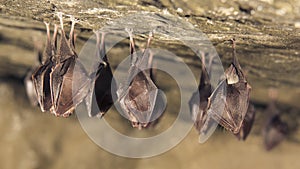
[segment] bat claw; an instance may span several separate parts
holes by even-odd
[[[60,18],[62,18],[62,17],[64,13],[62,12],[56,12],[56,14],[55,15]]]
[[[57,12],[56,15],[59,19],[60,21],[61,23],[63,18],[63,13],[61,12]]]

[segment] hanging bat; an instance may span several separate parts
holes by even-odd
[[[57,25],[55,25],[54,32],[52,40],[51,41],[50,34],[50,24],[45,22],[44,22],[46,26],[47,31],[47,35],[46,46],[44,51],[42,55],[39,55],[39,59],[38,59],[41,65],[34,70],[32,74],[31,78],[36,94],[38,102],[42,111],[42,112],[49,111],[52,106],[51,92],[50,89],[50,74],[52,70],[51,70],[54,64],[52,60],[54,55],[56,54],[57,40],[57,33],[58,29]],[[27,86],[30,86],[30,80],[27,80]]]
[[[158,89],[152,80],[151,75],[152,55],[149,48],[150,42],[152,38],[152,33],[150,32],[146,48],[143,52],[139,57],[135,51],[135,46],[132,33],[132,30],[127,30],[130,38],[131,65],[129,70],[129,74],[128,81],[125,85],[120,86],[117,92],[119,100],[121,107],[124,112],[126,117],[131,121],[133,127],[137,127],[140,129],[147,126],[161,114],[161,112],[156,112],[155,105],[157,99],[158,93]]]
[[[230,131],[234,134],[238,134],[242,128],[245,117],[248,110],[251,87],[248,83],[236,56],[235,41],[236,40],[232,39],[233,47],[233,61],[230,66],[225,72],[225,77],[219,84],[212,94],[208,99],[208,105],[207,112],[209,116],[210,116],[222,126],[226,129]]]
[[[195,127],[199,134],[204,133],[206,133],[209,127],[209,123],[205,123],[209,120],[207,113],[207,111],[208,99],[212,93],[212,86],[210,82],[209,75],[210,70],[211,72],[211,66],[213,58],[213,56],[211,56],[208,67],[206,67],[205,62],[205,54],[201,52],[201,57],[202,65],[201,69],[202,69],[199,86],[198,85],[198,90],[194,92],[189,102],[189,105],[192,118]]]
[[[66,37],[63,26],[63,22],[62,13],[57,13],[60,20],[61,32],[60,45],[58,50],[52,59],[54,63],[52,67],[52,71],[50,74],[50,86],[52,105],[50,112],[57,116],[67,117],[73,113],[77,105],[81,103],[86,96],[89,91],[90,86],[92,82],[87,72],[79,60],[75,50],[74,27],[76,22],[75,18],[71,17],[72,24],[69,37],[69,41]]]
[[[265,149],[269,151],[270,150],[277,146],[286,136],[288,133],[288,127],[287,123],[283,122],[280,117],[280,111],[276,105],[276,97],[275,91],[271,90],[269,92],[271,99],[271,100],[266,111],[266,115],[267,117],[262,133],[263,133],[264,143]]]
[[[86,102],[88,110],[89,115],[90,117],[97,116],[101,118],[109,109],[113,104],[114,102],[113,103],[112,91],[114,91],[113,93],[115,96],[116,87],[113,85],[116,84],[111,82],[115,79],[113,79],[113,75],[108,61],[105,48],[105,43],[104,36],[105,38],[105,33],[101,33],[101,41],[100,38],[100,32],[96,31],[95,31],[97,43],[96,42],[97,53],[96,51],[97,58],[98,56],[100,60],[100,64],[98,64],[98,68],[95,79],[97,79],[92,83],[91,87],[91,91],[86,98]],[[93,100],[97,100],[94,103]]]

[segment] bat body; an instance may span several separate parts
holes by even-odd
[[[160,116],[161,112],[156,112],[155,106],[158,97],[158,89],[152,80],[151,75],[152,55],[149,48],[150,42],[153,35],[150,33],[146,49],[145,49],[140,57],[135,51],[134,40],[133,42],[132,32],[128,31],[130,38],[131,65],[129,71],[129,76],[127,84],[121,86],[117,91],[121,107],[124,112],[125,116],[131,121],[132,126],[140,129],[149,125],[149,124]]]
[[[191,110],[195,126],[199,133],[206,133],[214,121],[219,123],[221,126],[230,131],[234,134],[240,139],[246,139],[246,138],[250,131],[254,120],[255,114],[254,109],[251,105],[249,108],[249,100],[251,88],[247,81],[239,63],[236,56],[235,46],[235,42],[236,41],[232,40],[233,44],[233,61],[229,67],[225,72],[225,77],[221,79],[217,87],[211,93],[212,89],[211,84],[210,85],[208,74],[204,67],[204,59],[202,59],[202,70],[201,79],[198,91],[200,95],[200,102],[195,101],[198,93],[194,93],[189,103]]]
[[[208,73],[211,68],[211,67],[213,56],[211,57],[210,62],[208,66],[208,68],[206,68],[205,61],[205,57],[204,53],[201,53],[201,57],[202,65],[201,69],[202,69],[199,86],[198,85],[198,90],[194,92],[189,102],[190,112],[191,112],[192,120],[194,121],[194,125],[199,134],[204,133],[208,130],[209,126],[207,124],[207,120],[210,120],[207,114],[208,99],[212,93],[212,87],[210,82],[209,75]]]
[[[56,52],[56,48],[57,34],[58,28],[56,25],[55,27],[52,41],[51,42],[50,33],[50,24],[48,23],[44,23],[46,24],[47,32],[47,36],[46,47],[44,52],[41,57],[40,62],[41,65],[37,67],[35,71],[33,71],[32,76],[32,80],[34,88],[36,92],[38,102],[42,111],[45,112],[45,111],[49,111],[52,106],[51,92],[50,89],[50,75],[52,67],[54,64],[52,60],[53,57]]]
[[[101,60],[97,67],[98,72],[97,70],[95,77],[95,82],[94,80],[91,86],[91,90],[86,98],[86,103],[88,108],[88,112],[90,117],[96,116],[100,118],[104,116],[104,115],[109,109],[113,104],[113,95],[116,95],[115,90],[116,92],[116,87],[113,85],[116,83],[112,83],[114,80],[112,72],[106,55],[105,44],[104,38],[106,33],[102,33],[101,41],[99,32],[95,32],[97,40],[96,46],[97,50],[96,54],[99,59]],[[94,103],[93,100],[97,100]]]
[[[56,54],[53,58],[54,65],[50,74],[50,80],[51,94],[52,106],[50,110],[54,115],[58,116],[67,117],[73,113],[76,107],[86,96],[90,86],[91,80],[88,74],[78,59],[78,57],[75,51],[75,47],[74,28],[76,21],[73,17],[72,19],[72,24],[70,33],[69,40],[67,39],[63,28],[63,24],[62,15],[58,15],[60,20],[61,32],[60,45],[58,50]]]
[[[239,133],[243,125],[244,120],[248,110],[251,87],[248,83],[239,63],[236,56],[235,46],[235,42],[236,41],[232,40],[233,44],[233,61],[229,67],[225,72],[225,79],[222,80],[209,99],[209,103],[213,104],[209,105],[212,111],[208,110],[212,115],[215,120],[218,121],[221,126],[235,134]],[[219,110],[218,105],[225,105],[223,110]],[[220,97],[216,97],[215,94],[220,94]]]
[[[47,40],[44,57],[42,62],[40,66],[36,69],[32,75],[32,79],[38,98],[39,103],[42,111],[49,111],[53,114],[57,116],[67,117],[72,114],[76,106],[85,98],[90,86],[91,80],[83,66],[77,58],[78,57],[75,51],[74,26],[76,22],[74,18],[72,20],[72,25],[69,38],[67,40],[63,27],[62,15],[60,12],[59,14],[61,30],[61,35],[59,48],[57,48],[57,33],[59,27],[55,26],[54,34],[51,42],[50,35],[50,31],[49,24],[46,23],[47,31]]]

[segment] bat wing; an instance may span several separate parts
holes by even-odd
[[[208,103],[207,110],[208,115],[214,117],[215,120],[219,122],[222,118],[222,115],[226,107],[226,103],[227,99],[226,95],[227,87],[226,80],[222,80],[216,88],[208,99]]]
[[[238,134],[240,130],[249,106],[249,99],[250,95],[251,87],[247,82],[238,63],[236,57],[234,60],[235,63],[232,63],[228,69],[227,68],[225,72],[226,80],[226,98],[224,110],[217,114],[215,114],[215,120],[219,121],[219,124],[223,126],[226,129],[234,133],[234,134]]]
[[[75,57],[72,57],[57,65],[51,74],[51,84],[53,104],[53,108],[54,114],[58,116],[62,116],[66,117],[70,115],[78,104],[82,102],[82,101],[86,96],[89,90],[92,83],[90,78],[88,77],[87,73],[79,61],[75,61]],[[75,62],[77,63],[75,67]]]
[[[142,71],[136,75],[131,84],[129,88],[128,94],[125,99],[125,104],[129,111],[134,115],[137,120],[137,122],[146,123],[150,122],[150,119],[152,115],[157,96],[158,90],[157,88],[149,76],[143,71]]]
[[[198,112],[199,114],[200,108],[200,99],[199,92],[197,91],[195,92],[194,92],[190,100],[189,101],[189,106],[191,115],[193,122],[196,122],[197,116]]]
[[[107,112],[109,108],[113,105],[112,88],[111,88],[114,83],[112,83],[113,79],[113,75],[111,70],[109,64],[105,66],[107,67],[101,67],[99,73],[96,77],[95,82],[92,84],[91,89],[89,93],[87,98],[89,98],[87,104],[88,104],[88,108],[89,116],[92,117],[98,115],[101,117]],[[115,91],[115,87],[113,85],[113,91]]]
[[[198,124],[199,128],[198,130],[200,135],[198,140],[202,143],[207,140],[216,128],[220,119],[221,114],[223,111],[225,106],[226,100],[226,80],[222,80],[219,84],[208,99],[207,107],[200,113],[198,115],[198,120],[196,124],[196,129]]]
[[[209,138],[205,136],[207,136],[208,132],[211,128],[213,123],[214,123],[211,117],[208,116],[207,112],[208,102],[208,98],[211,96],[212,92],[212,88],[210,82],[209,75],[205,65],[205,57],[203,52],[202,55],[202,59],[201,57],[202,65],[201,71],[200,83],[198,87],[198,91],[194,92],[189,102],[190,110],[192,117],[193,122],[194,120],[194,125],[197,130],[201,136],[200,139],[203,140],[203,138]],[[209,71],[211,68],[211,62],[208,66]]]
[[[225,102],[225,106],[223,111],[219,110],[221,113],[219,113],[215,114],[215,120],[219,121],[220,124],[226,129],[231,131],[235,134],[237,134],[240,130],[246,114],[248,108],[249,102],[250,89],[251,89],[247,83],[237,83],[235,84],[227,84],[226,91],[226,101],[223,101],[223,105]]]
[[[36,69],[32,75],[33,84],[36,92],[37,97],[40,107],[43,112],[47,111],[51,108],[52,104],[51,96],[50,81],[50,76],[52,64],[50,61],[49,61],[42,65]]]

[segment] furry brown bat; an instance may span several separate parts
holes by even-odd
[[[54,32],[53,39],[51,42],[50,35],[50,31],[49,24],[46,24],[47,28],[47,41],[44,58],[46,59],[43,61],[41,66],[39,66],[33,74],[32,78],[39,102],[42,111],[46,111],[50,110],[50,112],[57,116],[67,117],[74,112],[73,111],[78,104],[85,98],[91,84],[91,80],[88,75],[82,64],[77,59],[78,57],[75,51],[74,27],[76,22],[74,18],[71,18],[72,22],[72,25],[70,33],[69,40],[67,40],[63,27],[62,13],[57,13],[60,20],[61,32],[60,45],[57,50],[57,32],[58,28],[56,26]]]
[[[234,39],[232,40],[233,46],[233,61],[230,66],[225,72],[226,79],[223,81],[226,82],[226,99],[220,99],[224,101],[225,105],[224,111],[220,114],[221,113],[214,113],[212,117],[222,125],[226,129],[230,131],[234,134],[239,133],[242,127],[243,122],[247,112],[249,104],[249,99],[250,95],[251,87],[248,83],[243,72],[236,56],[235,41]],[[208,101],[211,102],[211,96]]]
[[[52,68],[52,71],[50,75],[50,87],[52,104],[53,104],[50,111],[57,116],[67,117],[72,114],[77,105],[83,101],[87,94],[89,90],[91,84],[91,80],[88,74],[78,59],[75,49],[74,28],[76,21],[74,18],[71,18],[72,24],[70,33],[69,40],[67,40],[63,27],[63,22],[61,13],[57,16],[59,16],[61,28],[61,32],[60,47],[57,52],[53,60],[55,64]]]
[[[131,65],[129,71],[129,76],[127,84],[120,86],[117,92],[122,110],[123,110],[125,115],[131,122],[133,127],[137,127],[140,129],[149,125],[149,123],[156,119],[160,113],[156,112],[155,105],[157,100],[158,92],[158,88],[154,83],[151,77],[152,55],[149,48],[150,42],[152,38],[152,33],[149,34],[148,42],[146,48],[140,57],[135,51],[135,46],[132,33],[132,30],[127,30],[130,38]]]
[[[212,94],[208,99],[207,114],[210,116],[222,126],[226,129],[230,131],[234,134],[238,134],[242,128],[245,117],[248,110],[251,87],[248,83],[243,72],[239,63],[236,56],[235,44],[235,40],[232,38],[233,48],[233,61],[230,66],[225,72],[225,78],[221,81]]]
[[[33,70],[32,76],[31,76],[34,88],[36,92],[38,102],[39,102],[40,107],[43,112],[48,111],[49,111],[52,106],[51,92],[50,89],[50,77],[51,69],[54,63],[53,64],[52,58],[56,52],[56,48],[57,34],[58,28],[55,24],[55,27],[52,41],[51,42],[50,33],[50,24],[45,22],[45,23],[47,30],[47,37],[46,46],[45,50],[43,54],[39,56],[40,58],[39,60],[41,64],[34,72]]]

